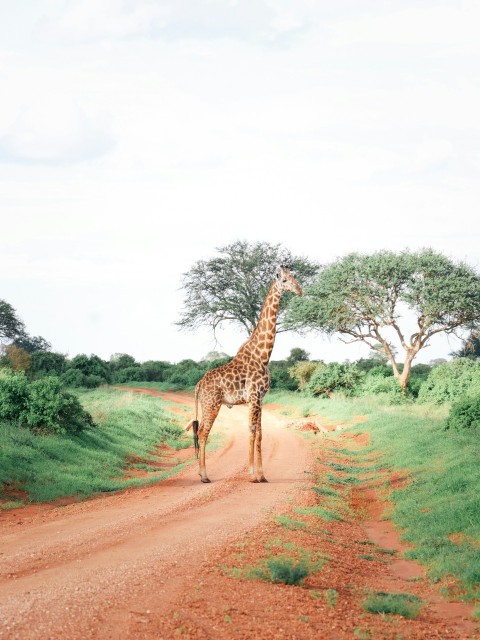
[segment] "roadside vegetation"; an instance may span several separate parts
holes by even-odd
[[[416,618],[422,607],[422,603],[416,596],[405,593],[388,593],[379,592],[369,595],[362,604],[363,608],[370,613],[389,614],[396,614],[409,619]]]
[[[361,457],[345,450],[345,458],[338,464],[331,464],[331,471],[323,476],[315,489],[322,499],[318,515],[326,521],[344,515],[336,508],[339,502],[336,495],[338,486],[352,486],[359,482],[355,469],[361,461],[360,471],[374,473],[380,468],[400,472],[405,479],[399,488],[393,490],[387,482],[383,488],[395,506],[390,516],[402,531],[402,538],[412,545],[405,557],[417,560],[427,567],[432,581],[448,585],[454,594],[468,599],[480,597],[480,460],[478,414],[472,411],[477,422],[464,427],[448,428],[455,413],[457,405],[426,403],[407,401],[392,405],[377,397],[346,397],[340,393],[328,398],[313,399],[305,395],[275,391],[267,396],[266,401],[292,408],[292,415],[301,416],[308,405],[309,420],[314,420],[321,424],[346,425],[361,415],[367,419],[349,429],[357,433],[368,432],[370,444],[362,450]],[[364,466],[369,454],[380,454],[373,465]],[[472,401],[477,408],[477,400],[464,402],[470,407]]]
[[[80,392],[79,396],[83,410],[92,420],[79,431],[35,431],[16,420],[0,420],[0,498],[3,502],[3,508],[18,506],[26,502],[43,502],[71,496],[81,499],[98,492],[116,491],[130,486],[145,484],[167,476],[176,469],[169,466],[162,471],[161,457],[155,447],[163,443],[174,449],[180,449],[191,444],[180,427],[175,424],[169,416],[161,399],[129,393],[107,388]],[[128,478],[127,472],[140,462],[143,470],[152,472],[150,477]]]

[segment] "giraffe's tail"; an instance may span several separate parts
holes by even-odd
[[[185,428],[187,431],[193,427],[193,437],[196,457],[198,458],[199,452],[199,446],[198,431],[199,427],[198,414],[198,405],[199,385],[197,384],[195,391],[195,418],[189,421]]]

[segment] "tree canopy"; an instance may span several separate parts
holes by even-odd
[[[177,325],[184,329],[195,329],[203,325],[212,328],[214,332],[220,324],[231,322],[241,326],[247,333],[251,333],[258,321],[264,299],[279,265],[283,263],[289,266],[303,286],[309,282],[318,270],[318,265],[304,257],[293,255],[279,244],[273,245],[265,242],[251,243],[244,241],[237,241],[231,244],[217,249],[219,255],[208,260],[199,260],[183,277],[183,288],[186,294],[183,311]],[[289,297],[288,293],[281,299],[278,322],[278,330],[283,331],[282,320]]]
[[[5,339],[9,340],[13,340],[17,337],[25,334],[25,328],[24,324],[17,315],[16,311],[9,303],[2,299],[0,299],[0,341]]]
[[[304,288],[304,297],[292,301],[287,318],[287,326],[298,329],[312,329],[330,334],[339,333],[348,342],[362,341],[374,348],[380,348],[385,354],[392,366],[394,374],[404,389],[408,381],[413,360],[420,350],[426,346],[434,335],[442,332],[450,334],[462,329],[477,326],[480,322],[480,276],[465,263],[456,263],[429,248],[415,252],[405,251],[398,253],[382,251],[369,255],[352,253],[324,267],[309,287]],[[404,350],[403,372],[398,367],[392,337]],[[414,331],[407,336],[405,312],[408,308],[415,317]]]
[[[460,349],[449,354],[455,358],[466,358],[475,359],[480,358],[480,331],[473,330],[463,341],[463,343]]]

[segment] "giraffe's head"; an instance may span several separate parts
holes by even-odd
[[[286,265],[281,265],[278,270],[276,276],[276,280],[277,286],[280,292],[286,291],[290,291],[302,297],[303,292],[300,286]]]

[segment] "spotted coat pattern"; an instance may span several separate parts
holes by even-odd
[[[228,363],[207,372],[199,382],[195,390],[196,418],[187,425],[188,430],[197,419],[199,401],[202,409],[202,416],[198,429],[199,453],[199,473],[202,482],[210,482],[206,474],[205,459],[205,449],[209,433],[222,405],[226,405],[230,408],[234,405],[249,404],[249,427],[250,431],[249,454],[249,471],[252,482],[266,482],[263,470],[261,448],[262,437],[261,416],[263,399],[270,386],[270,374],[268,365],[275,341],[277,316],[281,296],[284,291],[290,291],[302,296],[302,290],[288,268],[281,266],[267,293],[258,322],[250,337],[240,348],[236,356]],[[256,471],[254,462],[256,456]]]

